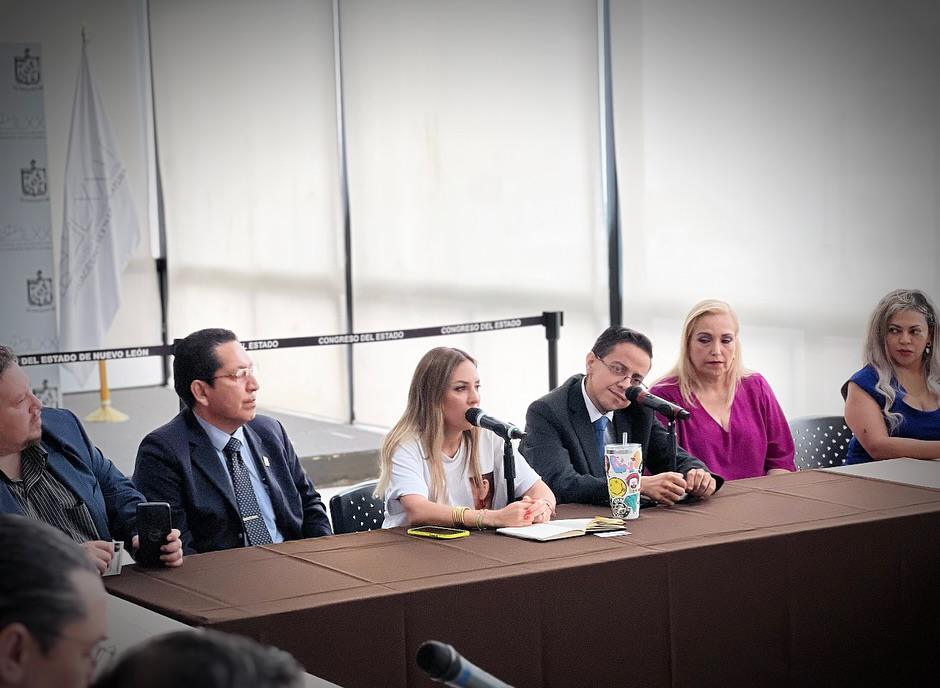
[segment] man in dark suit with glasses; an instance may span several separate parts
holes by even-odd
[[[333,534],[323,502],[303,470],[283,426],[276,419],[256,414],[256,399],[259,388],[255,366],[233,332],[222,329],[205,329],[193,333],[177,343],[174,353],[174,386],[186,408],[167,424],[148,434],[139,447],[133,481],[151,501],[166,501],[171,505],[173,524],[180,530],[185,553],[196,553]]]
[[[673,461],[672,443],[667,432],[649,408],[627,401],[624,395],[629,387],[642,384],[651,367],[652,345],[648,337],[629,328],[610,327],[601,334],[586,357],[586,374],[574,375],[557,388],[529,405],[526,417],[526,437],[519,450],[552,490],[560,503],[608,504],[609,500],[603,453],[605,444],[620,443],[625,432],[629,442],[641,444],[644,468],[648,474],[641,478],[640,492],[647,502],[673,504],[688,495],[700,498],[708,497],[720,487],[723,478],[711,474],[703,463],[678,447]]]

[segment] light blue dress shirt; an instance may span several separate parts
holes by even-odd
[[[231,436],[241,442],[240,454],[250,476],[250,481],[258,503],[261,515],[274,543],[284,542],[283,536],[277,528],[271,500],[266,488],[258,472],[257,463],[250,446],[244,435],[243,427],[239,427]],[[231,478],[223,450],[229,441],[230,435],[208,423],[197,414],[193,414],[206,433],[224,469],[225,474],[228,478],[231,485]]]

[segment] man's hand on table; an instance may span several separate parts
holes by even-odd
[[[178,529],[172,529],[167,537],[167,543],[161,546],[162,553],[160,558],[164,566],[169,567],[178,567],[182,565],[183,561],[182,543],[180,538],[181,534]],[[139,539],[138,535],[133,535],[132,545],[135,552],[139,546]]]

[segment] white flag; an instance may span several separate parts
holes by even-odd
[[[60,261],[60,350],[70,351],[100,348],[120,304],[120,277],[139,241],[140,229],[126,170],[120,158],[116,140],[91,79],[85,44],[83,39],[80,69],[76,86],[66,165],[64,211]],[[83,384],[93,368],[87,365],[67,367]]]

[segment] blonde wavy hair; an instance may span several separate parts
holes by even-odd
[[[442,401],[454,369],[464,361],[470,361],[476,367],[477,361],[459,348],[437,347],[427,352],[418,363],[412,378],[405,412],[385,438],[380,455],[380,476],[375,492],[376,496],[383,498],[388,488],[391,477],[392,458],[397,448],[408,441],[417,440],[428,464],[430,473],[429,498],[432,502],[447,503],[448,495],[442,455],[444,425]],[[482,484],[478,452],[478,427],[463,432],[462,444],[468,449],[468,476],[478,485]]]
[[[745,369],[742,362],[742,350],[739,334],[739,322],[735,312],[728,303],[715,299],[706,299],[693,306],[686,317],[683,325],[677,363],[660,381],[674,380],[678,383],[683,400],[693,406],[697,405],[693,397],[693,390],[700,385],[700,378],[690,359],[689,352],[691,339],[698,322],[704,317],[709,315],[728,314],[734,322],[735,346],[735,353],[726,378],[726,396],[728,405],[733,400],[737,386],[742,379],[750,375],[752,371]]]
[[[937,325],[938,319],[937,309],[928,296],[920,290],[897,289],[884,296],[874,310],[870,318],[863,353],[864,362],[874,368],[878,376],[875,388],[885,396],[885,403],[882,410],[891,432],[895,431],[902,419],[901,413],[893,413],[889,411],[897,396],[897,389],[890,383],[897,378],[895,367],[888,352],[886,336],[890,319],[900,312],[910,310],[924,315],[928,328],[928,341],[922,364],[922,369],[928,389],[940,398],[940,336]]]

